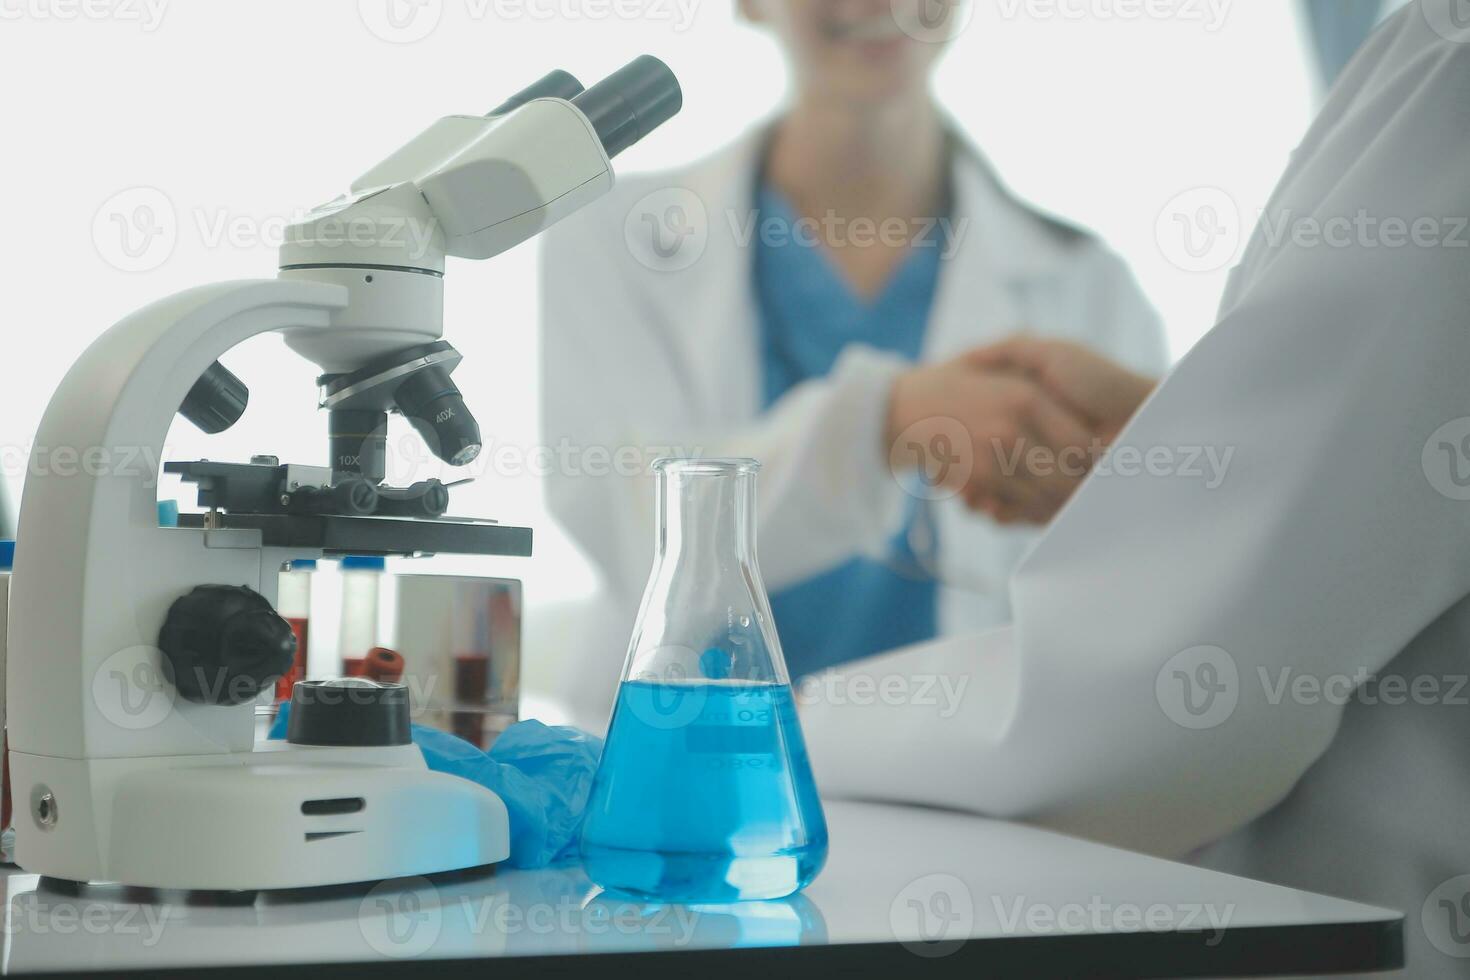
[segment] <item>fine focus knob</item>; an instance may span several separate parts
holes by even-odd
[[[176,689],[187,700],[203,704],[238,705],[251,701],[292,667],[297,642],[290,627],[260,594],[244,586],[200,585],[172,604],[159,637],[159,647],[164,655],[164,667]]]
[[[331,680],[298,682],[293,689],[287,731],[288,741],[294,744],[322,746],[390,746],[411,744],[411,725],[408,689],[402,684],[381,682],[362,677],[351,677]]]

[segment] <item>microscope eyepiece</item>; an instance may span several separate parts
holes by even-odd
[[[554,70],[512,96],[489,113],[489,117],[503,115],[534,99],[541,98],[557,98],[571,101],[584,91],[584,87],[576,77],[563,70]]]
[[[593,125],[609,157],[615,157],[678,113],[682,107],[682,93],[678,80],[668,66],[653,56],[643,55],[570,100]]]

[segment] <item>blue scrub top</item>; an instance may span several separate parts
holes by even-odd
[[[938,282],[941,250],[933,244],[913,247],[881,293],[870,302],[855,294],[811,234],[792,235],[799,217],[784,196],[767,186],[758,192],[759,232],[769,227],[777,233],[758,234],[754,265],[755,289],[760,317],[764,402],[767,408],[800,382],[828,375],[846,346],[860,343],[916,361],[920,354]],[[934,638],[937,626],[937,587],[924,573],[909,544],[909,530],[921,515],[917,498],[912,498],[902,532],[892,541],[887,559],[855,558],[831,570],[771,595],[771,604],[790,674],[795,678],[897,647]]]

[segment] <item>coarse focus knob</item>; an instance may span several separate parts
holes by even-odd
[[[191,388],[180,407],[179,413],[207,434],[218,434],[232,427],[244,413],[249,401],[249,390],[241,380],[216,360]]]
[[[203,704],[238,705],[251,701],[291,668],[297,644],[292,630],[262,595],[244,586],[203,585],[173,603],[159,637],[159,647],[164,655],[164,668],[181,697]]]

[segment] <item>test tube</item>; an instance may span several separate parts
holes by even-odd
[[[339,636],[339,648],[342,661],[342,673],[346,676],[364,676],[367,657],[378,644],[379,596],[386,561],[380,557],[347,556],[341,560],[342,582],[341,621]]]
[[[277,681],[275,695],[277,702],[289,701],[294,683],[307,678],[307,662],[312,579],[317,563],[311,560],[292,561],[282,572],[278,581],[277,613],[290,625],[296,641],[296,650],[291,668]]]

